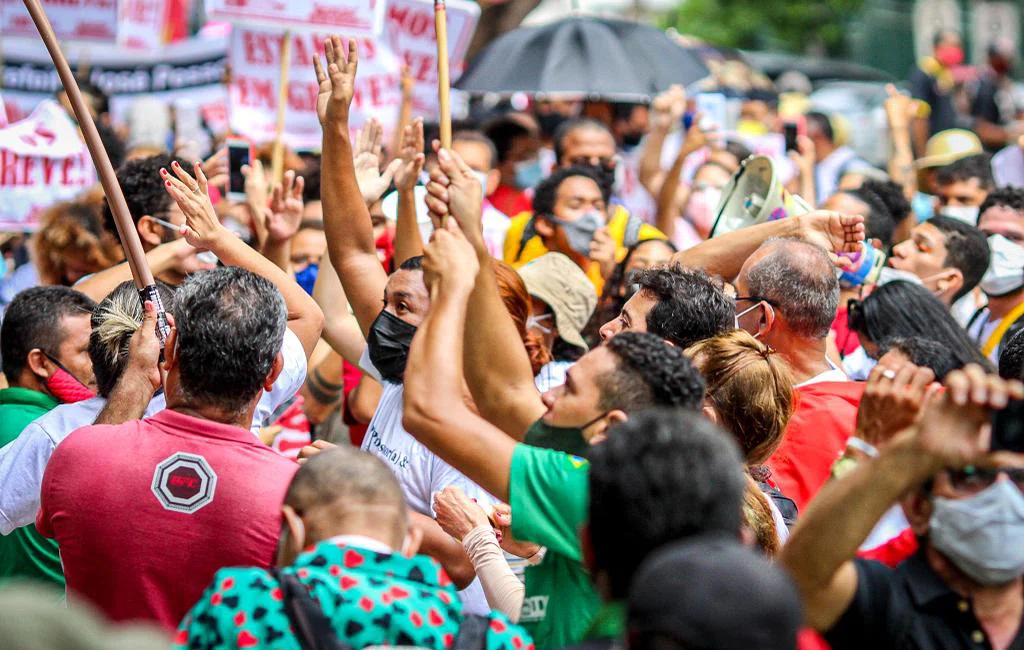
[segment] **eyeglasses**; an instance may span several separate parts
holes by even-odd
[[[958,470],[951,469],[947,470],[951,486],[957,493],[964,495],[972,495],[982,491],[993,485],[1001,474],[1005,474],[1018,488],[1024,491],[1024,468],[1009,468],[968,466]]]
[[[777,303],[769,299],[759,296],[753,295],[748,296],[736,296],[734,299],[735,302],[745,301],[758,302],[763,302],[773,307],[777,307]]]

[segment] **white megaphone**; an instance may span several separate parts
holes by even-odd
[[[711,237],[734,231],[755,224],[808,213],[813,209],[801,198],[786,191],[781,182],[773,158],[762,155],[754,155],[742,162],[739,169],[724,189],[716,210],[715,222],[711,232]]]

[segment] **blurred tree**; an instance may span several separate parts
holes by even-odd
[[[773,0],[769,2],[752,2],[748,0],[682,0],[678,6],[667,14],[662,22],[662,27],[674,27],[681,33],[699,37],[714,45],[747,49],[777,49],[801,53],[837,55],[845,54],[847,29],[851,20],[858,16],[865,0]]]

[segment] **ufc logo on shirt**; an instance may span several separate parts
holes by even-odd
[[[189,514],[193,514],[213,501],[216,488],[217,476],[203,456],[179,452],[167,458],[156,466],[151,487],[153,493],[164,508],[171,511]]]

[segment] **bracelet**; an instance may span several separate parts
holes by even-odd
[[[847,447],[861,452],[870,457],[877,457],[879,453],[878,449],[873,445],[858,437],[852,436],[847,441]]]

